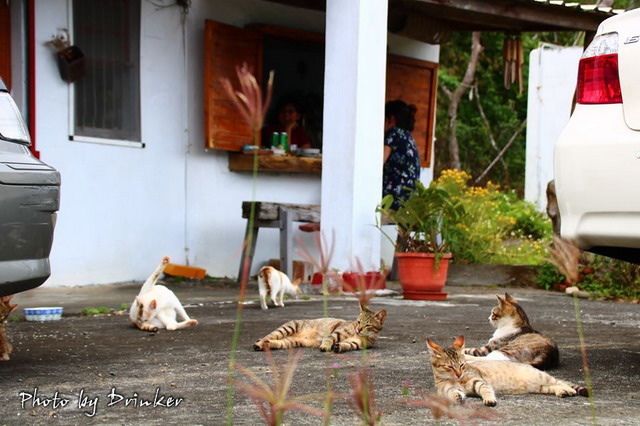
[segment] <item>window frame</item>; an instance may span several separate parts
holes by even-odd
[[[139,83],[138,88],[139,108],[140,112],[139,117],[139,123],[140,141],[130,140],[114,137],[115,138],[80,135],[76,133],[76,92],[74,83],[68,85],[69,109],[68,120],[69,118],[69,140],[73,142],[88,143],[113,146],[136,148],[146,148],[142,115],[144,99],[143,95],[142,68],[142,35],[143,33],[142,4],[140,4],[140,14],[138,24],[138,29],[139,33],[138,42],[139,46],[137,59],[138,63],[138,79]],[[68,0],[68,5],[69,41],[72,46],[74,43],[75,32],[74,23],[74,4],[75,0]]]

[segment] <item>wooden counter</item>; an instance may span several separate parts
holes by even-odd
[[[258,172],[272,172],[320,174],[322,169],[322,157],[303,157],[284,155],[258,155]],[[229,153],[229,170],[239,172],[253,171],[254,161],[254,155],[241,153]]]

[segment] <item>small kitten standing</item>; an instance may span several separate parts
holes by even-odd
[[[9,342],[6,333],[6,326],[7,320],[10,314],[17,306],[16,304],[10,304],[10,301],[13,295],[6,296],[0,297],[0,361],[5,361],[10,359],[9,355],[11,354],[13,349],[11,344]]]
[[[283,298],[285,293],[289,295],[294,296],[301,294],[301,290],[299,287],[300,279],[296,280],[292,283],[286,274],[270,266],[264,266],[259,270],[258,277],[259,292],[261,303],[261,307],[264,311],[268,309],[266,298],[268,294],[276,307],[277,306],[284,307]]]
[[[337,353],[368,348],[373,345],[382,329],[387,314],[385,309],[375,313],[360,303],[360,313],[355,322],[332,318],[323,318],[308,320],[296,320],[287,322],[255,343],[254,350],[261,351],[267,348],[274,349],[282,349],[298,347],[311,347],[318,348],[324,352],[332,350]]]
[[[506,292],[504,298],[497,296],[499,304],[492,309],[489,321],[496,329],[493,335],[486,345],[476,348],[466,348],[464,353],[467,354],[467,360],[479,359],[502,360],[507,360],[529,364],[540,369],[556,368],[559,363],[559,352],[556,343],[550,338],[536,331],[531,327],[528,317],[516,300]]]
[[[159,329],[175,330],[197,325],[198,321],[190,318],[182,306],[179,300],[171,290],[164,286],[155,284],[159,278],[169,261],[169,257],[165,256],[157,268],[144,283],[138,295],[133,302],[130,311],[130,319],[131,323],[142,330],[155,332]],[[178,314],[183,320],[181,323],[176,321]]]
[[[573,396],[577,395],[588,396],[588,390],[584,387],[557,379],[552,376],[529,365],[510,361],[483,360],[466,362],[464,352],[464,336],[458,336],[451,347],[441,347],[427,338],[427,344],[429,348],[435,384],[438,394],[454,402],[462,403],[467,396],[477,396],[482,398],[484,405],[489,406],[496,406],[496,393],[509,394],[539,393],[544,394],[554,394],[559,397]]]

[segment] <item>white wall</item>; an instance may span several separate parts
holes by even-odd
[[[553,45],[544,45],[530,53],[530,64],[528,94],[526,146],[525,199],[534,203],[540,211],[544,211],[546,207],[546,187],[548,182],[553,179],[553,149],[555,142],[569,119],[577,78],[578,63],[582,52],[582,47],[571,47],[567,48]]]
[[[69,85],[60,79],[53,50],[44,45],[60,28],[70,28],[67,0],[36,1],[36,89],[37,145],[43,160],[58,169],[62,176],[61,203],[51,256],[52,275],[45,285],[52,286],[115,282],[146,277],[165,254],[180,262],[184,259],[185,235],[185,127],[182,82],[184,78],[180,16],[179,8],[156,9],[147,1],[142,1],[142,51],[141,70],[142,112],[142,138],[147,148],[130,148],[69,141],[70,130],[69,125]]]
[[[237,277],[245,220],[241,218],[241,202],[248,200],[320,204],[320,176],[288,174],[261,174],[255,183],[250,174],[229,172],[226,152],[204,149],[203,110],[203,66],[202,62],[204,19],[212,19],[239,26],[254,22],[269,23],[320,32],[324,32],[324,13],[294,8],[258,0],[218,0],[194,1],[183,28],[180,8],[157,8],[147,0],[142,0],[142,133],[146,148],[129,148],[69,141],[69,87],[59,77],[53,52],[44,45],[60,28],[69,28],[67,0],[40,0],[36,2],[37,110],[37,144],[44,161],[59,169],[62,175],[61,205],[51,257],[52,275],[45,286],[96,284],[145,279],[163,255],[170,255],[174,262],[204,267],[211,276]],[[269,259],[279,257],[278,230],[266,229],[259,232],[253,271]],[[433,60],[433,47],[418,46],[406,39],[399,42],[423,59]],[[297,232],[306,244],[313,247],[313,234]]]

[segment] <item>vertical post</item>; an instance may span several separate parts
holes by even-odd
[[[239,267],[238,279],[238,283],[248,282],[250,274],[253,256],[254,257],[259,227],[257,223],[252,224],[250,219],[247,217],[247,224],[244,241],[245,245],[243,249]]]
[[[280,235],[280,267],[282,272],[289,276],[292,282],[293,280],[292,252],[293,238],[292,220],[290,212],[285,208],[279,207]]]
[[[381,199],[382,189],[383,134],[386,68],[387,18],[388,0],[326,0],[325,92],[324,97],[323,142],[323,165],[321,203],[322,231],[329,236],[335,230],[335,250],[331,266],[343,270],[350,269],[356,258],[366,270],[378,270],[380,263],[380,233],[375,227],[376,219],[375,208]]]

